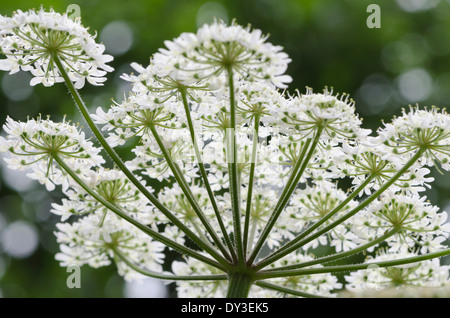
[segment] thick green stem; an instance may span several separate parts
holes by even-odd
[[[193,144],[196,157],[202,178],[215,213],[218,222],[227,245],[233,261],[237,261],[237,257],[235,252],[231,241],[229,237],[221,216],[212,190],[208,179],[207,174],[198,145],[196,138],[195,131],[192,119],[190,113],[187,97],[186,89],[184,87],[180,92],[185,111],[186,116],[187,118],[188,126]]]
[[[249,227],[251,212],[252,201],[252,197],[254,178],[257,156],[257,148],[259,137],[259,120],[260,118],[257,114],[254,119],[254,129],[253,140],[252,153],[251,157],[249,178],[248,187],[246,207],[245,216],[244,228],[243,241],[244,254],[246,255],[249,248]]]
[[[240,197],[240,187],[237,164],[236,133],[236,107],[233,71],[231,65],[227,70],[228,72],[228,82],[230,94],[230,129],[228,129],[231,134],[228,135],[227,142],[227,156],[229,176],[229,184],[232,208],[235,242],[237,250],[238,262],[241,266],[245,263],[245,258],[242,237],[241,220]]]
[[[229,275],[229,283],[226,298],[247,298],[251,287],[254,281],[252,274],[246,273],[237,272]]]
[[[195,258],[205,263],[220,269],[224,271],[228,264],[224,262],[223,266],[191,249],[177,243],[169,239],[157,232],[142,224],[125,213],[121,209],[107,201],[88,186],[62,159],[57,156],[53,158],[66,173],[90,195],[96,200],[118,216],[136,227],[154,239],[163,243],[163,244],[191,257]]]
[[[77,90],[76,90],[65,69],[58,57],[54,55],[53,59],[61,74],[64,79],[66,85],[73,98],[76,105],[93,133],[103,148],[117,166],[147,199],[173,223],[177,227],[199,246],[206,251],[217,260],[223,263],[223,257],[203,243],[201,239],[177,218],[151,193],[148,190],[126,166],[122,160],[108,143],[90,116],[89,112]]]

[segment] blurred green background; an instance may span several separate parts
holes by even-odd
[[[269,42],[283,46],[292,59],[288,72],[293,78],[290,90],[298,89],[303,92],[306,86],[320,92],[325,86],[333,87],[335,92],[345,92],[352,96],[366,128],[377,129],[383,120],[388,121],[408,104],[447,106],[450,96],[450,0],[444,0],[235,0],[207,0],[71,1],[31,1],[18,0],[0,2],[0,14],[9,16],[16,9],[26,10],[43,6],[63,13],[71,3],[80,7],[83,24],[96,32],[110,54],[116,56],[112,65],[116,70],[103,87],[85,87],[81,92],[87,105],[93,110],[100,106],[106,109],[112,98],[120,101],[129,86],[118,78],[122,73],[131,71],[130,62],[136,62],[146,65],[150,56],[171,39],[183,32],[194,32],[201,24],[212,21],[216,17],[229,22],[233,20],[242,25],[250,24],[270,35]],[[60,202],[61,196],[57,191],[49,193],[42,187],[20,175],[7,170],[2,160],[0,167],[0,295],[4,297],[174,297],[174,292],[160,285],[126,285],[115,271],[114,266],[98,269],[83,267],[81,273],[81,289],[68,289],[65,282],[69,274],[53,258],[58,249],[53,233],[57,219],[49,213],[51,202]],[[50,88],[28,86],[29,74],[21,73],[11,76],[0,73],[0,126],[8,115],[18,120],[25,120],[27,116],[50,115],[56,121],[65,114],[75,121],[81,121],[64,86],[59,84]],[[435,187],[426,193],[430,201],[450,212],[450,177],[431,172],[436,179]],[[368,28],[366,21],[370,14],[367,10],[368,4],[378,4],[381,9],[381,28]]]

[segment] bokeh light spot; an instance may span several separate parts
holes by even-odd
[[[2,178],[5,185],[14,190],[20,192],[24,192],[30,190],[36,186],[37,182],[31,179],[26,176],[27,172],[23,171],[9,169],[6,164],[2,164],[1,167]],[[5,155],[0,153],[0,161],[3,161]]]
[[[5,253],[12,257],[17,258],[24,258],[28,257],[33,254],[37,247],[39,242],[39,239],[37,231],[33,225],[28,222],[24,221],[17,221],[8,225],[1,234],[1,240],[3,249]]]
[[[28,72],[23,72],[19,72],[11,75],[5,74],[2,79],[2,89],[4,93],[10,100],[15,101],[21,101],[26,99],[33,93],[33,88],[30,84],[31,76]]]
[[[163,298],[167,297],[167,289],[166,285],[162,282],[155,279],[149,278],[139,282],[127,282],[124,287],[124,293],[125,297],[130,298]]]
[[[399,7],[403,10],[407,12],[413,12],[424,11],[429,10],[434,8],[439,4],[440,0],[396,0],[397,3]]]
[[[428,60],[430,49],[428,43],[424,37],[415,33],[410,33],[403,36],[398,40],[388,44],[383,48],[382,55],[382,63],[387,70],[394,72],[400,72],[413,67],[418,67]]]
[[[392,94],[392,86],[388,78],[380,74],[375,74],[370,76],[365,80],[362,85],[357,92],[357,96],[366,104],[366,107],[361,107],[361,112],[365,115],[372,115],[377,114],[383,111],[386,107],[391,98]]]
[[[398,88],[401,95],[407,102],[418,102],[423,101],[428,98],[432,91],[433,85],[432,83],[433,81],[429,73],[424,69],[420,68],[416,68],[407,71],[399,75],[398,79]]]
[[[119,56],[125,53],[132,47],[133,41],[133,31],[131,27],[126,22],[117,20],[106,25],[102,30],[100,34],[100,41],[104,44],[106,48],[106,52],[115,56]]]

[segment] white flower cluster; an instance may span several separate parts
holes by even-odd
[[[56,259],[61,262],[61,266],[81,266],[85,264],[95,268],[110,265],[113,259],[118,267],[118,272],[128,281],[142,280],[145,276],[129,268],[117,255],[120,253],[136,264],[144,264],[147,269],[160,272],[162,271],[162,265],[164,258],[163,251],[165,247],[162,243],[152,240],[146,235],[128,223],[118,218],[110,213],[103,215],[100,213],[92,213],[71,224],[66,222],[57,224],[58,231],[56,234],[57,241],[60,245],[61,252],[56,254]]]
[[[28,175],[30,178],[38,180],[41,184],[45,184],[48,190],[54,190],[56,185],[63,185],[64,190],[68,188],[68,181],[64,174],[55,163],[55,159],[54,154],[65,160],[72,168],[80,173],[84,173],[94,167],[100,167],[105,161],[100,154],[101,149],[94,146],[92,142],[86,139],[84,132],[80,130],[77,126],[65,121],[59,122],[53,122],[52,120],[39,118],[35,119],[30,119],[26,122],[18,122],[8,117],[4,126],[4,131],[8,134],[6,138],[0,137],[0,151],[9,151],[10,157],[5,159],[10,169],[31,171]]]
[[[319,125],[323,124],[325,132],[324,136],[335,142],[339,142],[351,140],[357,138],[364,138],[372,131],[361,128],[361,121],[355,113],[354,102],[349,99],[348,95],[342,95],[340,99],[335,96],[326,88],[322,94],[313,93],[309,88],[306,93],[293,98],[289,104],[284,104],[281,109],[277,110],[276,117],[280,118],[280,112],[284,115],[280,119],[287,125],[291,125],[293,129],[302,135],[307,135]]]
[[[233,273],[241,257],[256,281],[261,276],[267,283],[250,289],[251,297],[281,297],[283,292],[298,291],[297,295],[331,296],[334,291],[346,288],[353,291],[380,282],[381,286],[394,285],[434,286],[448,282],[448,268],[435,261],[402,267],[383,268],[375,274],[362,271],[346,275],[347,284],[343,284],[327,269],[330,261],[343,259],[361,252],[369,253],[367,261],[380,261],[413,257],[443,250],[450,231],[446,214],[419,194],[434,180],[428,175],[433,165],[449,170],[450,117],[443,111],[413,108],[379,130],[376,137],[362,127],[362,121],[355,112],[354,102],[346,95],[336,95],[326,88],[321,94],[309,89],[303,94],[290,95],[280,91],[291,78],[284,73],[290,60],[280,47],[269,44],[259,30],[216,22],[203,26],[196,34],[184,33],[154,55],[146,67],[133,63],[136,74],[124,74],[121,78],[132,83],[132,91],[122,103],[114,103],[107,111],[100,108],[89,118],[109,134],[102,143],[114,147],[133,144],[130,150],[134,157],[121,165],[110,149],[105,149],[119,167],[108,169],[97,148],[73,125],[41,119],[20,123],[8,118],[5,128],[8,138],[0,138],[0,150],[10,153],[9,166],[14,169],[31,169],[34,177],[52,189],[61,184],[67,198],[53,205],[52,212],[62,217],[56,236],[62,248],[57,257],[63,265],[86,264],[95,267],[108,265],[114,258],[122,275],[129,279],[139,279],[144,271],[160,271],[164,260],[162,244],[150,238],[110,211],[116,209],[165,238],[182,245],[192,241],[206,250],[172,263],[172,274],[191,277]],[[67,19],[52,12],[48,14],[53,22],[27,22],[46,13],[19,13],[11,20],[3,18],[2,25],[17,24],[2,39],[2,47],[8,58],[1,66],[12,65],[21,52],[34,52],[33,63],[22,60],[24,71],[36,63],[49,74],[55,70],[45,48],[27,47],[24,42],[29,36],[60,38],[62,46],[71,50],[63,61],[70,70],[79,70],[88,64],[94,69],[108,70],[100,46],[89,44],[93,37],[85,36],[76,22],[55,23]],[[178,283],[179,297],[222,297],[227,295],[227,280],[186,281]],[[283,276],[283,270],[290,272],[303,267],[316,273]],[[331,254],[319,258],[313,254],[325,247]],[[60,80],[58,76],[45,78],[45,84]],[[79,180],[69,173],[63,163],[76,173]],[[80,80],[74,71],[70,79],[76,82]],[[210,254],[215,261],[202,262]],[[237,247],[237,241],[242,241],[242,252]],[[137,177],[134,181],[126,171]]]
[[[450,170],[449,156],[450,156],[450,117],[446,111],[433,107],[430,109],[421,109],[418,107],[411,107],[409,112],[403,109],[402,116],[397,117],[390,123],[385,125],[385,127],[379,130],[378,142],[382,142],[391,149],[391,152],[400,156],[396,156],[405,160],[412,155],[415,150],[422,149],[425,153],[425,157],[421,160],[425,161],[422,165],[432,166],[438,164],[444,170]]]
[[[449,266],[440,264],[439,259],[434,259],[423,262],[393,267],[381,268],[377,265],[369,266],[368,269],[352,273],[346,277],[347,285],[347,289],[357,295],[364,292],[395,288],[406,289],[411,291],[415,288],[420,287],[443,287],[443,282],[449,281]],[[404,249],[400,251],[383,250],[373,257],[368,258],[370,262],[374,262],[399,259],[414,256],[414,254]]]
[[[447,221],[447,213],[443,213],[439,212],[439,208],[425,201],[426,197],[420,197],[417,195],[394,194],[386,192],[366,209],[356,216],[353,222],[353,230],[359,233],[361,238],[365,236],[369,240],[373,239],[382,235],[388,230],[393,229],[399,229],[397,233],[386,240],[386,241],[394,252],[408,247],[412,250],[417,249],[424,253],[429,251],[433,252],[445,247],[445,242],[449,235],[450,231],[450,225]]]
[[[55,257],[61,261],[62,266],[67,266],[88,264],[94,267],[109,265],[114,258],[121,273],[127,279],[139,279],[143,277],[118,260],[114,253],[119,249],[125,255],[137,263],[145,262],[147,268],[160,271],[162,262],[164,245],[151,239],[128,223],[116,216],[83,190],[83,188],[67,175],[57,162],[56,158],[60,158],[75,171],[82,180],[109,202],[122,208],[131,216],[144,224],[155,224],[154,209],[137,189],[130,184],[121,171],[107,169],[102,167],[105,162],[99,151],[77,126],[66,122],[55,123],[49,119],[31,119],[24,123],[15,121],[8,117],[4,129],[7,134],[7,138],[0,137],[0,151],[9,151],[10,157],[4,159],[10,169],[30,171],[27,175],[45,185],[49,192],[59,185],[67,198],[63,199],[61,205],[54,203],[51,212],[61,217],[61,223],[57,224],[58,232],[56,232],[57,240],[61,245],[61,252]],[[71,225],[66,221],[71,217],[77,219]]]
[[[219,75],[226,74],[227,69],[231,68],[243,78],[251,80],[268,80],[278,87],[285,88],[287,83],[291,82],[291,77],[284,74],[290,61],[286,53],[282,52],[282,48],[268,43],[260,30],[252,30],[236,24],[229,26],[222,22],[217,22],[210,25],[206,24],[198,30],[196,34],[190,33],[184,33],[172,41],[165,41],[166,48],[159,51],[154,57],[154,63],[157,67],[157,74],[161,77],[168,76],[189,85],[203,79],[208,79],[220,80]]]
[[[6,59],[0,60],[0,70],[8,71],[12,74],[21,70],[30,72],[33,76],[30,83],[33,86],[41,83],[46,86],[50,86],[57,82],[64,82],[63,77],[57,66],[56,58],[61,62],[71,80],[77,88],[83,87],[86,80],[93,85],[101,85],[106,79],[105,74],[114,70],[105,63],[112,61],[112,56],[104,54],[105,49],[104,45],[95,43],[95,37],[89,34],[86,28],[81,25],[80,19],[71,20],[67,15],[51,11],[47,12],[42,9],[38,11],[31,10],[25,12],[18,10],[12,17],[0,16],[0,49],[2,54],[6,55]]]

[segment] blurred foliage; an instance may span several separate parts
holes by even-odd
[[[447,106],[450,92],[450,0],[415,1],[411,0],[339,0],[215,0],[166,0],[104,1],[96,0],[74,1],[43,1],[17,0],[0,2],[0,15],[11,15],[14,10],[44,7],[63,13],[69,4],[79,4],[83,23],[102,38],[102,30],[113,21],[124,21],[132,32],[133,42],[128,51],[116,57],[112,65],[116,69],[104,87],[85,87],[81,92],[88,106],[93,110],[100,106],[106,109],[113,99],[120,100],[127,88],[119,78],[122,73],[131,71],[129,64],[133,61],[146,65],[151,55],[164,45],[164,41],[172,39],[183,32],[194,32],[201,23],[213,21],[213,16],[257,28],[270,35],[269,42],[283,46],[292,59],[288,72],[294,79],[289,90],[292,94],[298,88],[302,93],[307,85],[318,92],[326,86],[333,87],[335,92],[346,92],[353,98],[367,128],[376,129],[383,120],[388,121],[409,104]],[[59,202],[61,198],[57,192],[49,193],[34,184],[23,184],[23,176],[11,176],[1,162],[0,174],[0,239],[9,225],[16,221],[29,221],[38,233],[39,243],[33,254],[24,258],[14,258],[4,251],[0,240],[0,296],[9,297],[123,297],[125,285],[112,266],[98,269],[82,267],[81,289],[70,289],[66,287],[67,272],[53,258],[58,249],[53,233],[57,218],[49,214],[50,202]],[[41,86],[28,88],[26,75],[9,76],[3,72],[0,76],[0,126],[8,115],[19,120],[25,120],[27,116],[50,115],[56,121],[65,114],[75,122],[81,121],[64,86],[60,84],[47,89]],[[433,172],[437,185],[426,193],[431,202],[449,210],[450,183],[449,178]],[[368,16],[367,8],[373,2],[381,7],[381,28],[369,29],[366,24]],[[123,157],[130,153],[122,149]],[[115,43],[105,43],[110,48]]]

